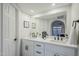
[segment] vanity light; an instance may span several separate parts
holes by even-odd
[[[29,10],[33,13],[35,11],[33,10]]]
[[[52,2],[52,6],[55,6],[57,4],[53,3]]]

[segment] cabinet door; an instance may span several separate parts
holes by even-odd
[[[28,40],[24,40],[23,38],[22,43],[22,56],[32,56],[33,54],[33,42]]]
[[[75,50],[76,49],[67,47],[59,46],[55,45],[45,44],[45,55],[48,56],[74,56],[75,54]]]

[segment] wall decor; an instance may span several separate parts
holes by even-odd
[[[24,28],[29,28],[29,21],[24,21]]]
[[[36,23],[32,23],[32,29],[35,29],[36,27]]]

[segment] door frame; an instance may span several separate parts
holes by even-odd
[[[3,56],[3,3],[1,3],[1,12],[0,10],[1,14],[1,56]]]
[[[15,25],[16,29],[16,40],[17,38],[16,43],[16,48],[15,46],[16,52],[15,50],[16,56],[19,56],[18,51],[18,42],[19,38],[18,40],[19,31],[18,33],[19,25],[18,16],[18,12],[17,8],[13,7],[15,8],[15,14],[16,18],[15,16],[16,20],[16,27]]]
[[[14,4],[10,4],[15,8],[15,12],[16,16],[15,14],[16,18],[16,40],[17,38],[16,43],[17,41],[16,46],[16,56],[20,56],[21,50],[21,38],[19,38],[19,8]]]

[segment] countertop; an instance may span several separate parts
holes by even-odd
[[[56,45],[67,47],[74,48],[78,48],[77,45],[69,44],[65,43],[55,42],[49,40],[45,40],[40,38],[39,39],[37,38],[27,39],[23,38],[26,40],[29,40],[34,41],[46,43]]]

